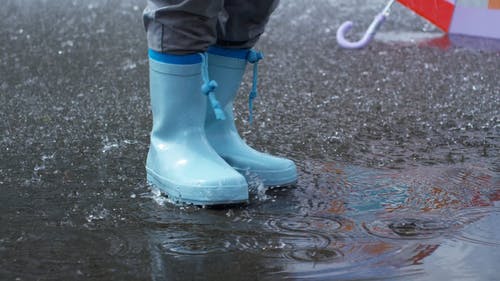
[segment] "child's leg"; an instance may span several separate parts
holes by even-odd
[[[217,45],[229,48],[238,48],[243,49],[253,47],[258,40],[260,36],[264,31],[271,14],[276,8],[278,6],[279,0],[224,0],[224,12],[219,16],[219,20],[217,26]]]
[[[279,1],[255,0],[226,0],[224,6],[226,17],[219,17],[217,45],[209,49],[209,75],[219,83],[216,93],[227,118],[223,120],[217,120],[212,112],[208,111],[205,124],[206,135],[210,143],[220,156],[234,168],[246,177],[247,181],[256,179],[266,186],[282,186],[294,184],[297,180],[297,173],[295,164],[290,160],[259,152],[248,146],[240,136],[234,122],[233,107],[233,102],[240,86],[247,63],[253,63],[255,67],[260,57],[259,53],[249,49],[255,44],[263,32],[270,15]],[[249,96],[249,110],[252,106],[252,101],[257,95],[256,91]],[[257,69],[254,67],[254,82],[256,87]]]
[[[144,23],[147,33],[148,45],[149,49],[159,52],[179,55],[197,53],[206,51],[208,47],[216,42],[217,33],[216,28],[219,13],[222,11],[224,0],[148,0],[148,4],[143,14]]]
[[[206,49],[216,42],[216,26],[217,16],[222,7],[223,0],[185,0],[181,1],[167,0],[150,0],[144,14],[144,21],[148,35],[150,62],[150,91],[153,122],[149,150],[146,163],[147,178],[149,183],[159,188],[173,200],[181,202],[206,205],[242,203],[248,201],[248,187],[245,178],[225,162],[213,149],[206,138],[204,127],[206,111],[218,114],[218,119],[223,119],[224,115],[218,104],[214,91],[218,85],[209,76]]]

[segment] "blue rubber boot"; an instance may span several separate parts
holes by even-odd
[[[216,116],[211,112],[207,112],[207,116],[205,126],[207,137],[210,143],[220,156],[236,170],[246,177],[249,182],[256,176],[266,186],[286,186],[295,184],[297,181],[297,172],[296,167],[293,161],[256,151],[245,143],[240,136],[235,126],[233,111],[233,102],[240,86],[247,62],[254,63],[254,86],[249,98],[250,120],[251,121],[252,100],[256,97],[257,62],[263,55],[252,50],[242,49],[228,49],[216,47],[211,47],[208,52],[209,70],[210,77],[218,82],[219,86],[215,91],[226,116],[226,120],[216,120]]]
[[[207,140],[204,127],[208,99],[212,106],[208,107],[212,114],[217,113],[217,117],[221,120],[225,117],[216,100],[213,91],[217,84],[208,79],[208,69],[206,54],[197,54],[181,56],[164,54],[150,51],[150,90],[153,124],[151,135],[151,142],[147,158],[146,168],[148,182],[165,192],[173,202],[190,203],[197,205],[211,205],[244,203],[248,201],[248,185],[245,178],[224,161],[211,146]]]

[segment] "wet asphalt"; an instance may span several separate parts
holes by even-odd
[[[144,167],[151,121],[149,106],[147,49],[141,15],[144,3],[138,0],[80,1],[6,0],[0,8],[0,223],[1,280],[37,280],[70,278],[100,280],[161,280],[164,275],[178,280],[189,269],[181,265],[172,272],[154,265],[155,255],[151,245],[164,244],[165,234],[158,234],[172,222],[172,217],[163,218],[158,206],[152,205],[146,184]],[[299,186],[316,185],[314,176],[334,171],[315,166],[320,163],[406,174],[415,169],[441,169],[448,167],[474,167],[493,178],[487,186],[489,192],[498,191],[500,131],[500,44],[494,40],[455,36],[447,37],[431,25],[398,5],[373,41],[365,50],[341,50],[335,41],[336,28],[345,20],[356,20],[352,38],[357,38],[383,5],[383,1],[320,1],[290,0],[282,2],[257,46],[265,55],[259,74],[260,95],[254,103],[254,124],[248,124],[247,95],[250,89],[250,71],[246,76],[235,108],[238,127],[246,141],[257,149],[288,157],[296,161],[301,175]],[[233,268],[232,273],[250,272],[261,263],[262,256],[246,253],[222,258],[221,263],[198,256],[190,259],[202,272],[238,260],[240,268]],[[168,206],[176,219],[190,221],[190,211]],[[273,269],[259,271],[258,279],[273,279]],[[269,209],[283,216],[286,203],[279,204]],[[196,222],[213,219],[213,214],[198,214]],[[168,260],[176,265],[187,258],[180,253],[181,258]],[[217,271],[211,271],[207,279],[218,279]]]

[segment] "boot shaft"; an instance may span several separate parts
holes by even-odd
[[[191,130],[199,131],[205,121],[207,106],[207,98],[200,93],[200,88],[203,83],[201,73],[201,63],[187,64],[172,64],[150,59],[150,94],[153,119],[152,137],[168,137],[174,134],[189,134]]]
[[[249,51],[245,49],[239,50],[235,50],[228,52],[220,48],[210,48],[208,53],[209,69],[209,74],[211,78],[218,82],[219,86],[216,93],[220,103],[224,107],[234,100],[239,88],[246,69],[247,61],[246,57]]]

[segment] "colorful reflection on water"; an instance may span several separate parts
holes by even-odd
[[[303,176],[298,187],[294,189],[281,189],[268,191],[264,200],[257,193],[250,206],[227,210],[191,210],[200,216],[199,221],[190,217],[189,224],[182,224],[166,232],[162,230],[150,232],[151,237],[158,242],[154,243],[159,273],[171,270],[171,261],[180,259],[190,265],[189,255],[209,265],[211,258],[227,257],[224,263],[236,265],[240,256],[258,256],[260,261],[255,266],[263,279],[285,278],[311,280],[330,280],[338,278],[345,280],[371,279],[375,276],[381,280],[409,276],[413,279],[426,278],[427,261],[435,259],[433,255],[446,255],[458,248],[468,248],[469,250],[453,257],[463,263],[472,258],[482,258],[482,269],[495,264],[498,260],[498,254],[481,255],[500,246],[497,225],[490,223],[498,219],[500,209],[498,203],[500,191],[497,178],[488,170],[477,166],[427,167],[403,171],[393,170],[379,170],[308,161],[303,168]],[[469,274],[479,274],[485,281],[495,276],[492,271],[476,272],[471,270]],[[155,220],[173,220],[169,215],[159,213]],[[462,276],[463,270],[458,268],[455,276]],[[182,235],[171,234],[180,231]]]

